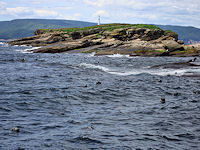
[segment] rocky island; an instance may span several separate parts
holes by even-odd
[[[197,45],[184,45],[183,41],[178,40],[178,36],[175,32],[169,31],[165,31],[153,25],[137,24],[105,24],[101,25],[81,28],[73,28],[51,29],[39,29],[35,31],[35,36],[25,38],[16,40],[9,42],[9,44],[14,45],[27,45],[37,47],[41,47],[31,52],[38,53],[61,53],[65,52],[70,53],[89,53],[94,52],[98,55],[126,54],[132,56],[200,56],[200,47]]]

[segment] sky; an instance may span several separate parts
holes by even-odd
[[[152,24],[173,25],[192,26],[200,28],[200,0],[0,0],[0,21],[6,21],[16,19],[28,19],[32,18],[49,19],[57,19],[76,20],[94,22],[98,22],[98,17],[100,14],[102,23],[130,23],[134,24],[139,23]]]

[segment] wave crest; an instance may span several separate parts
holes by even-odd
[[[139,69],[123,70],[120,68],[116,70],[117,69],[108,68],[103,66],[91,64],[83,63],[79,65],[86,68],[94,69],[98,69],[107,73],[117,75],[124,76],[135,75],[144,74],[148,74],[162,76],[174,75],[175,76],[181,76],[193,73],[199,73],[200,71],[200,69],[193,68],[181,69],[151,69],[143,68]]]
[[[8,47],[10,45],[8,43],[4,42],[0,42],[0,47]]]
[[[34,50],[39,48],[41,47],[30,47],[26,49],[17,49],[16,51],[23,53],[34,53],[30,50]]]
[[[112,55],[105,55],[106,57],[115,58],[130,58],[130,56],[128,55],[114,54]]]

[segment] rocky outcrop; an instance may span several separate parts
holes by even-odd
[[[179,50],[184,50],[184,49],[183,45],[179,44],[177,41],[171,40],[163,40],[162,43],[164,44],[164,48],[170,52],[176,51]]]
[[[80,39],[79,41],[75,41],[67,43],[65,43],[61,42],[50,46],[47,46],[34,50],[35,53],[59,53],[72,50],[75,50],[88,47],[95,45],[98,45],[102,43],[97,41],[93,41],[83,40],[81,41]]]
[[[58,30],[50,32],[46,32],[43,30],[35,30],[35,36],[25,38],[17,40],[10,42],[10,44],[15,45],[25,45],[38,46],[42,48],[32,51],[38,53],[48,53],[75,52],[90,52],[95,51],[97,55],[110,54],[116,53],[133,55],[160,56],[165,56],[176,55],[176,52],[183,51],[188,49],[183,42],[178,40],[178,35],[175,33],[159,29],[139,28],[126,26],[128,27],[121,26],[117,28],[115,25],[112,29],[109,25],[106,29],[101,26],[97,26],[97,27],[89,29],[76,31],[72,32],[58,31]],[[199,51],[194,51],[195,55],[198,55]]]
[[[71,36],[73,40],[79,39],[87,36],[96,34],[101,32],[102,29],[100,28],[94,28],[96,29],[92,29],[83,31],[76,31],[71,33]]]
[[[163,30],[146,30],[142,36],[141,39],[145,41],[149,41],[158,39],[163,36],[164,32]]]

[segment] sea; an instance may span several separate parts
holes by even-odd
[[[53,54],[31,53],[29,50],[38,48],[26,46],[11,46],[4,42],[0,42],[0,150],[86,150],[90,149],[94,150],[98,149],[115,150],[200,150],[200,76],[190,76],[193,74],[200,74],[200,67],[168,68],[155,68],[151,66],[170,63],[183,62],[193,59],[188,57],[131,57],[127,55],[121,55],[117,54],[108,56],[97,56],[93,53],[89,54],[69,54],[65,53]],[[200,63],[200,58],[197,57],[197,63]],[[165,102],[161,101],[163,98]]]

